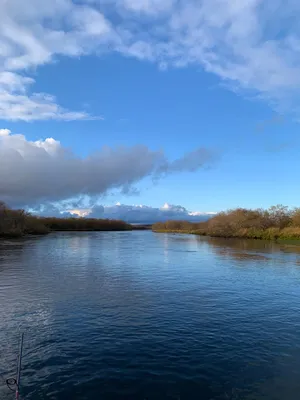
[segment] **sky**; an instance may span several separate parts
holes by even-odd
[[[0,1],[0,199],[13,207],[23,207],[44,215],[53,215],[71,211],[97,216],[133,218],[138,221],[149,219],[196,217],[235,207],[264,208],[281,203],[291,207],[299,206],[300,189],[297,180],[300,163],[299,155],[300,83],[300,3],[295,0],[28,0]]]

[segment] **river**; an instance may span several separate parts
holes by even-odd
[[[44,237],[0,242],[0,372],[3,379],[14,376],[19,331],[25,331],[21,399],[90,400],[172,400],[250,399],[287,400],[299,399],[300,387],[300,253],[298,249],[261,241],[212,239],[188,235],[156,234],[149,231],[113,232],[54,233]],[[4,400],[13,399],[13,395],[1,379],[0,384],[0,398]]]

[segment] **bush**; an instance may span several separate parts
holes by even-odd
[[[264,239],[271,240],[281,238],[300,238],[300,207],[290,211],[287,207],[280,205],[270,207],[268,210],[258,209],[252,210],[241,208],[221,212],[206,222],[194,223],[183,221],[169,221],[165,223],[158,223],[153,225],[152,229],[155,231],[169,231],[189,233],[193,233],[201,235],[207,235],[217,237],[234,237],[260,239]]]
[[[109,231],[130,230],[133,228],[128,224],[123,221],[119,220],[98,219],[90,218],[40,218],[40,220],[48,229],[56,231]]]
[[[0,237],[19,237],[28,234],[40,235],[49,233],[51,231],[110,231],[131,230],[132,226],[120,220],[97,219],[81,218],[43,218],[31,215],[23,210],[12,210],[2,202],[0,202]]]

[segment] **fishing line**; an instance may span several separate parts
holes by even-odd
[[[22,357],[23,349],[24,333],[22,333],[20,337],[19,347],[19,351],[17,359],[17,365],[16,378],[9,378],[5,380],[4,380],[6,385],[8,389],[15,393],[15,399],[18,400],[20,399],[20,389],[21,371]]]

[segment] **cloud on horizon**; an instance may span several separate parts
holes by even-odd
[[[130,147],[126,146],[121,146],[114,148],[104,146],[85,157],[79,157],[52,138],[33,142],[26,139],[24,135],[11,133],[9,129],[0,129],[0,198],[10,206],[35,207],[44,203],[64,201],[81,196],[87,196],[91,197],[107,194],[109,190],[115,189],[126,195],[135,190],[135,184],[147,177],[157,180],[170,174],[184,172],[192,172],[210,165],[215,161],[216,154],[208,149],[200,148],[184,155],[180,158],[172,161],[168,160],[162,151],[152,151],[146,146],[139,145]]]
[[[108,206],[96,205],[90,209],[76,209],[65,211],[61,206],[48,205],[40,207],[34,210],[34,213],[41,216],[63,217],[78,216],[90,218],[120,219],[130,223],[140,223],[149,224],[157,222],[163,222],[169,220],[185,220],[193,222],[205,221],[217,213],[211,212],[194,212],[188,211],[185,207],[178,205],[173,205],[166,203],[161,208],[157,208],[144,205],[126,205],[118,203],[116,205]]]
[[[300,3],[296,0],[276,0],[267,2],[262,0],[118,0],[58,0],[54,1],[26,0],[1,1],[0,8],[1,21],[0,28],[0,119],[29,121],[50,119],[67,120],[78,120],[94,118],[84,111],[70,111],[59,105],[53,95],[34,92],[35,79],[31,75],[37,67],[57,61],[59,56],[76,57],[87,55],[101,55],[109,51],[155,63],[162,69],[199,66],[207,72],[215,74],[229,89],[262,99],[270,104],[276,111],[293,113],[299,116],[300,62],[300,30],[298,22]]]

